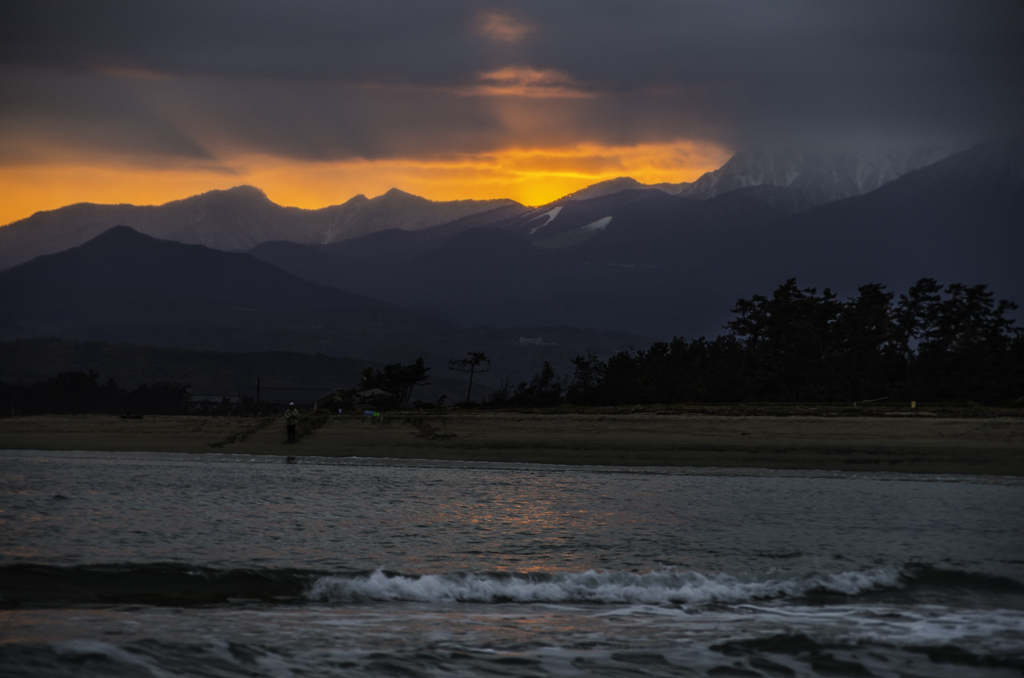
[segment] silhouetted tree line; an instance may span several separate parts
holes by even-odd
[[[861,286],[856,297],[842,302],[827,288],[819,295],[815,288],[801,288],[790,278],[769,296],[758,295],[736,301],[726,333],[712,340],[679,338],[653,344],[649,349],[618,352],[604,362],[593,355],[575,357],[573,378],[557,377],[549,362],[529,381],[512,388],[507,381],[490,397],[490,405],[544,407],[566,401],[581,405],[610,405],[688,402],[798,402],[859,401],[880,398],[927,401],[968,401],[1013,405],[1024,405],[1024,333],[1007,314],[1018,306],[1005,300],[996,302],[987,286],[954,284],[944,287],[932,279],[923,279],[897,298],[878,283]]]
[[[996,303],[985,285],[952,284],[944,288],[933,279],[922,279],[897,299],[880,284],[860,286],[856,297],[843,302],[827,288],[819,295],[814,288],[801,289],[793,278],[778,287],[770,297],[759,295],[737,301],[726,333],[713,340],[676,338],[669,342],[658,342],[645,351],[623,351],[602,362],[592,355],[574,358],[575,374],[564,395],[571,403],[597,405],[636,403],[771,401],[854,401],[886,397],[895,400],[952,401],[1021,404],[1024,393],[1024,334],[1006,314],[1017,306],[1005,300]]]
[[[548,361],[530,381],[513,386],[507,380],[491,394],[486,405],[508,407],[551,407],[567,401],[579,405],[610,405],[688,402],[801,402],[856,401],[880,398],[909,401],[967,401],[1024,406],[1024,333],[1007,314],[1018,306],[1006,300],[996,302],[986,285],[941,284],[924,278],[898,297],[877,283],[859,287],[857,296],[842,302],[827,288],[820,294],[789,279],[768,296],[757,295],[736,301],[726,333],[712,340],[678,338],[653,344],[649,349],[622,351],[603,361],[592,355],[575,357],[573,379],[558,376]],[[62,372],[53,379],[29,385],[0,384],[0,413],[42,414],[113,413],[188,413],[191,392],[187,385],[163,382],[126,391],[111,380],[100,386],[97,372]],[[388,405],[398,407],[408,404],[413,388],[426,382],[428,370],[421,358],[411,365],[395,364],[365,369],[355,392],[378,388],[389,393]],[[469,353],[467,358],[452,361],[451,368],[472,374],[486,371],[491,361],[482,353]]]
[[[545,361],[540,371],[528,382],[522,382],[513,388],[506,379],[498,389],[491,394],[487,404],[497,406],[526,407],[552,407],[561,403],[568,389],[568,381],[566,377],[558,377],[553,367],[549,361]]]
[[[151,385],[143,384],[129,391],[118,386],[112,379],[101,385],[97,372],[63,372],[51,379],[27,385],[0,383],[0,411],[4,414],[75,414],[98,413],[169,414],[188,414],[191,391],[189,386],[174,382],[162,382]]]
[[[385,365],[383,369],[368,367],[361,372],[361,379],[354,391],[365,391],[373,389],[379,389],[391,395],[376,399],[380,405],[395,408],[404,406],[409,403],[413,389],[416,385],[428,385],[427,379],[430,368],[425,366],[424,359],[420,356],[414,363],[407,365],[397,363]],[[350,391],[349,396],[354,393]]]

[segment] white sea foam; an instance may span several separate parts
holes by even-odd
[[[762,599],[799,596],[818,590],[853,595],[877,588],[898,586],[901,572],[894,568],[879,568],[863,572],[819,573],[789,579],[745,580],[725,574],[665,571],[642,574],[611,572],[558,573],[549,577],[497,576],[470,574],[438,574],[419,576],[390,575],[380,570],[365,576],[329,576],[318,579],[306,594],[310,599],[326,602],[374,601],[453,602],[492,603],[496,602],[630,604],[635,605],[733,603]]]

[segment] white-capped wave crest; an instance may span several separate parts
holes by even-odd
[[[705,574],[697,572],[659,571],[642,574],[618,572],[559,573],[551,575],[499,575],[466,573],[413,576],[395,575],[379,570],[367,575],[320,577],[307,592],[308,599],[323,602],[371,602],[394,601],[420,602],[511,603],[672,604],[695,605],[718,603],[733,603],[783,597],[799,597],[817,591],[848,595],[855,595],[874,589],[900,586],[901,571],[896,568],[878,568],[861,572],[817,573],[786,579],[745,580],[726,574]]]

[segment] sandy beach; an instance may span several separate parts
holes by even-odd
[[[701,414],[545,414],[469,411],[445,414],[400,413],[378,417],[306,415],[300,424],[300,441],[288,445],[282,417],[148,416],[140,420],[108,415],[31,416],[0,419],[0,449],[123,451],[379,457],[415,459],[641,466],[700,466],[975,474],[1024,476],[1024,417],[979,418],[767,416],[721,416]]]

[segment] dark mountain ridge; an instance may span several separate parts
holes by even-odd
[[[923,276],[974,284],[987,283],[1001,295],[1024,301],[1024,278],[1019,271],[1024,251],[1024,138],[991,141],[910,173],[867,194],[832,203],[795,215],[779,225],[780,236],[772,251],[797,274],[820,280],[830,276],[848,280],[855,275],[883,281],[895,287],[907,286]]]
[[[88,338],[131,340],[135,342],[169,346],[192,330],[198,335],[222,335],[223,342],[251,350],[273,350],[274,335],[304,334],[315,328],[334,334],[334,341],[344,344],[361,333],[389,338],[393,342],[404,336],[436,337],[459,331],[455,325],[436,318],[406,311],[380,301],[311,283],[244,254],[220,252],[202,246],[155,240],[125,227],[117,227],[78,248],[42,257],[0,274],[0,304],[3,333],[9,337],[53,334],[79,336],[84,327]],[[219,344],[196,346],[194,341],[177,345],[221,349]]]
[[[28,261],[36,256],[62,251],[81,244],[117,224],[126,224],[138,231],[154,237],[229,251],[247,250],[263,242],[275,240],[325,244],[390,228],[416,230],[448,222],[499,207],[515,207],[519,204],[509,200],[434,202],[393,189],[373,199],[359,195],[342,204],[314,210],[280,206],[273,202],[259,189],[249,186],[240,186],[232,189],[214,191],[157,206],[77,204],[51,211],[42,212],[0,228],[0,270]]]
[[[453,236],[470,229],[489,226],[516,217],[527,209],[517,204],[503,206],[468,216],[443,224],[412,231],[399,228],[390,228],[339,242],[319,246],[318,250],[331,254],[372,259],[389,259],[402,258],[424,253],[441,245]]]
[[[436,374],[446,371],[448,361],[470,350],[487,352],[494,362],[494,375],[485,379],[527,379],[547,360],[566,371],[573,356],[591,349],[603,356],[630,346],[649,343],[643,336],[559,327],[547,328],[465,329],[433,313],[407,311],[380,300],[314,284],[245,254],[219,252],[202,246],[162,241],[119,227],[67,252],[44,256],[0,274],[0,340],[53,336],[62,338],[234,352],[289,351],[370,360],[377,363],[410,362],[423,355]],[[522,345],[519,336],[546,337],[543,346]]]
[[[311,284],[245,254],[223,252],[196,245],[154,239],[125,226],[115,226],[73,251],[40,257],[28,264],[14,268],[2,276],[7,281],[62,287],[83,287],[114,292],[125,291],[125,281],[130,281],[130,291],[176,296],[185,299],[198,299],[285,308],[299,306],[335,308],[386,308],[386,304],[378,300]]]
[[[388,260],[379,257],[371,263],[351,256],[333,262],[311,248],[297,245],[265,244],[251,253],[296,274],[343,289],[376,296],[409,308],[431,309],[465,325],[494,325],[499,327],[562,324],[611,330],[644,327],[643,333],[678,331],[681,315],[694,312],[677,304],[672,291],[677,268],[693,255],[693,247],[680,249],[680,242],[707,240],[706,232],[735,231],[737,221],[750,230],[778,218],[782,211],[744,193],[704,202],[680,198],[657,191],[629,191],[588,201],[571,201],[553,215],[554,207],[458,234],[428,253]],[[546,247],[546,239],[572,236],[598,219],[603,226],[568,247]],[[538,224],[555,233],[542,238]]]

